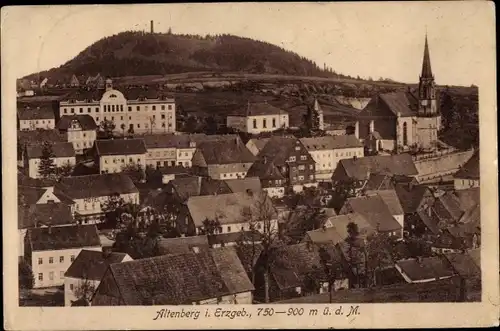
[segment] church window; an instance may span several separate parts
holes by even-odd
[[[408,145],[407,128],[407,124],[405,121],[403,124],[403,145],[406,146]]]
[[[276,126],[276,120],[274,117],[272,120],[272,127],[275,128]]]

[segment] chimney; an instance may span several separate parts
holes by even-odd
[[[373,133],[374,131],[374,120],[370,120],[369,131],[369,133]]]
[[[150,26],[151,34],[155,33],[154,32],[154,22],[152,19],[150,22]]]

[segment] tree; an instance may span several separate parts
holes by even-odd
[[[34,278],[31,266],[23,260],[18,264],[18,267],[19,289],[32,289],[34,285]]]
[[[189,115],[191,116],[188,116],[184,126],[184,130],[183,131],[191,133],[196,133],[198,128],[198,121],[196,118],[196,117]]]
[[[217,219],[208,219],[208,218],[203,221],[203,225],[201,229],[201,234],[207,236],[209,243],[212,248],[213,244],[215,236],[221,232],[221,225],[219,220]]]
[[[348,262],[350,266],[353,271],[358,287],[360,286],[360,251],[359,234],[359,229],[357,224],[353,222],[349,222],[347,225],[347,233],[348,235],[346,239],[347,247]]]
[[[56,172],[57,177],[61,178],[62,177],[67,177],[72,175],[74,170],[74,166],[72,165],[69,162],[58,168],[57,167]]]
[[[392,265],[391,248],[392,243],[391,238],[387,235],[378,231],[371,235],[367,237],[367,242],[365,247],[366,253],[366,271],[368,282],[371,286],[377,286],[377,272],[381,270],[384,266]]]
[[[335,183],[333,192],[332,193],[332,198],[329,203],[328,206],[335,209],[336,212],[338,213],[343,206],[345,202],[348,198],[356,196],[356,183],[353,179],[349,178],[350,179],[343,180]]]
[[[56,175],[56,166],[54,162],[55,154],[53,153],[52,146],[50,142],[45,141],[42,146],[42,154],[40,159],[39,170],[40,176],[45,179],[53,179]]]
[[[120,126],[120,127],[122,131],[122,135],[125,136],[125,129],[126,127],[124,123],[123,122]]]
[[[218,130],[218,126],[217,122],[213,116],[209,116],[205,118],[205,120],[204,127],[205,125],[204,131],[205,133],[210,135],[215,134],[217,134]]]
[[[113,131],[114,131],[116,126],[114,122],[110,120],[106,119],[102,121],[101,122],[99,128],[100,131],[103,132],[105,139],[108,139],[113,137]]]
[[[139,182],[141,183],[145,183],[146,181],[146,170],[141,166],[143,165],[139,164],[130,163],[123,166],[122,167],[122,173],[124,173],[128,175],[135,183]]]

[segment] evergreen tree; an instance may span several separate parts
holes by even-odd
[[[42,149],[42,155],[40,159],[39,170],[40,176],[44,178],[50,178],[55,177],[57,169],[54,160],[55,154],[53,153],[52,146],[50,142],[44,141]]]

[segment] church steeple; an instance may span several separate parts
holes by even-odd
[[[420,77],[418,93],[419,101],[419,115],[427,116],[431,115],[432,116],[437,113],[436,96],[436,90],[434,78],[431,67],[430,55],[428,42],[426,33],[425,40],[424,53],[422,67],[422,71]]]
[[[426,33],[425,40],[424,55],[423,60],[421,76],[421,78],[432,79],[433,79],[433,76],[431,66],[429,50],[427,37]]]

